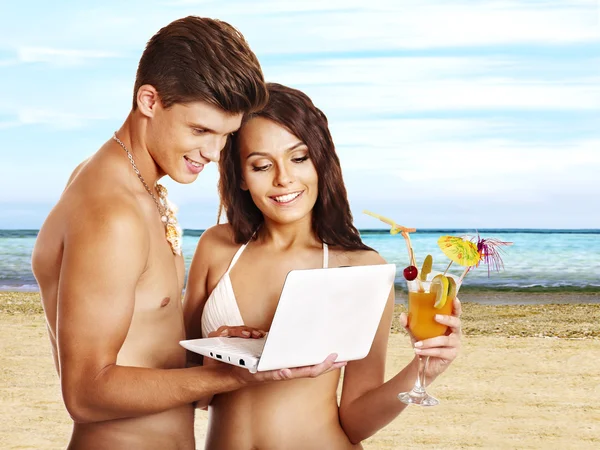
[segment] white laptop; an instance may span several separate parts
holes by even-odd
[[[181,345],[190,351],[247,369],[251,372],[306,366],[322,363],[329,354],[338,353],[337,361],[350,361],[364,358],[369,352],[395,279],[396,268],[394,264],[293,270],[287,275],[269,333],[262,339],[218,337],[180,341]]]

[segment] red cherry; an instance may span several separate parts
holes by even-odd
[[[406,267],[403,272],[404,278],[409,281],[415,280],[418,274],[418,269],[414,266],[410,266]]]

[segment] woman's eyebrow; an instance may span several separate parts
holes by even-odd
[[[286,153],[290,152],[300,147],[305,145],[304,142],[300,141],[293,145],[289,148],[285,150]],[[270,154],[265,152],[251,152],[247,157],[247,159],[253,156],[262,156],[266,157],[270,156]]]

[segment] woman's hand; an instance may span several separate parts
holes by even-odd
[[[267,333],[264,331],[255,329],[255,328],[244,326],[221,326],[216,330],[210,333],[209,333],[207,337],[231,337],[252,338],[256,339],[264,337]]]
[[[432,380],[445,371],[452,362],[458,355],[461,345],[461,304],[458,298],[454,298],[452,315],[439,315],[434,319],[439,323],[449,327],[445,335],[432,338],[417,342],[408,328],[408,322],[406,313],[401,314],[400,321],[409,334],[411,338],[415,352],[419,356],[430,356],[426,374],[427,379]]]

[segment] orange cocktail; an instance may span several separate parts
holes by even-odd
[[[454,299],[448,298],[445,304],[440,308],[434,308],[436,294],[429,292],[413,292],[409,291],[408,298],[408,321],[409,329],[417,340],[423,340],[446,334],[447,326],[438,323],[435,319],[435,314],[451,315],[452,311],[452,305]]]
[[[412,281],[407,281],[408,291],[408,325],[411,332],[417,340],[422,340],[444,335],[448,328],[435,320],[435,314],[448,315],[452,315],[453,303],[456,291],[452,292],[454,296],[448,295],[444,304],[437,307],[434,306],[438,295],[431,281],[422,281],[417,279]]]

